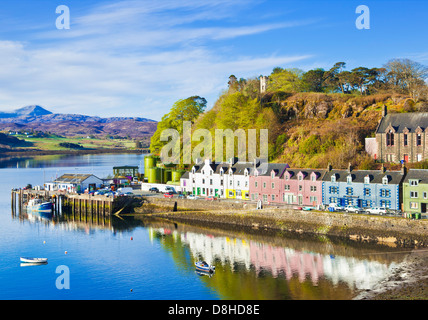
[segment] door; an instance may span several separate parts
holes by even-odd
[[[426,213],[427,211],[426,212],[427,204],[425,203],[421,203],[421,213]]]
[[[302,195],[298,195],[298,204],[301,205],[303,204],[303,196]]]
[[[408,163],[409,159],[409,158],[408,154],[404,154],[404,162],[407,163]]]

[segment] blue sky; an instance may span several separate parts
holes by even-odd
[[[357,66],[379,67],[392,58],[408,58],[428,65],[427,19],[428,5],[425,1],[379,1],[267,0],[186,0],[114,1],[19,0],[0,2],[0,112],[29,105],[38,104],[56,113],[76,113],[100,116],[137,116],[160,120],[176,100],[198,95],[206,98],[210,108],[227,85],[229,75],[246,78],[269,75],[274,67],[310,69],[320,67],[328,70],[335,62],[344,61],[349,70]],[[360,30],[355,27],[357,5],[367,5],[370,10],[370,30]],[[69,6],[71,24],[69,30],[57,30],[55,23],[58,16],[55,11],[60,4]]]

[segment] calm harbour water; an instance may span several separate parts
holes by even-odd
[[[266,299],[270,300],[283,299],[299,300],[316,299],[351,299],[359,289],[369,289],[387,276],[389,271],[400,263],[405,257],[398,248],[302,236],[270,235],[259,233],[204,228],[145,219],[141,217],[112,218],[101,221],[95,219],[80,221],[72,217],[63,216],[59,221],[34,218],[25,214],[13,216],[11,212],[10,193],[12,188],[23,187],[27,184],[40,185],[64,173],[92,173],[100,177],[112,176],[112,167],[118,165],[143,165],[143,155],[125,154],[120,155],[48,156],[20,160],[12,159],[0,163],[0,299],[131,299],[152,300],[245,299],[251,300]],[[216,265],[216,273],[212,277],[196,274],[193,262],[201,259]],[[55,282],[62,274],[56,272],[58,266],[66,266],[70,273],[70,289],[58,289]],[[19,256],[48,257],[48,264],[37,266],[20,266]]]

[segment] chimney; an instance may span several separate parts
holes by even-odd
[[[332,166],[330,162],[329,164],[328,162],[327,171],[331,171],[332,170]]]
[[[351,173],[352,169],[352,166],[350,162],[348,164],[348,173]]]
[[[407,169],[404,163],[402,165],[401,171],[401,175],[405,176],[407,173]]]
[[[383,163],[382,162],[381,171],[383,173],[387,172],[386,171],[386,169]]]
[[[382,117],[385,117],[387,114],[387,106],[385,105],[383,105],[382,110]]]

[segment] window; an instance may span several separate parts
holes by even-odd
[[[353,188],[349,187],[347,187],[346,190],[346,195],[353,195]]]
[[[418,209],[418,203],[416,202],[410,202],[410,209]]]
[[[271,173],[271,178],[274,178],[275,177],[275,173],[273,170]]]
[[[380,196],[383,197],[390,197],[391,195],[391,191],[387,189],[381,189],[380,192]]]
[[[257,189],[258,185],[258,182],[256,180],[255,182],[255,186]]]
[[[231,179],[229,185],[232,186],[232,182],[233,183]]]
[[[336,182],[336,177],[337,176],[333,175],[331,177],[331,182]]]
[[[410,198],[418,198],[418,192],[416,191],[410,191]]]
[[[303,176],[301,175],[299,175],[298,178],[299,181],[302,181],[303,180]]]
[[[316,176],[314,173],[311,178],[312,181],[316,181]]]
[[[271,200],[274,201],[275,201],[275,195],[272,194],[271,196]]]
[[[240,181],[238,179],[237,184],[238,188],[240,185]]]
[[[285,174],[285,180],[289,180],[289,175],[287,174]]]
[[[266,188],[266,182],[263,182],[263,188]]]
[[[248,187],[248,181],[245,181],[245,187]]]
[[[268,201],[268,195],[264,194],[263,197],[263,201],[266,202]]]
[[[298,190],[301,191],[302,191],[303,188],[302,185],[299,185]]]
[[[241,198],[242,197],[242,193],[241,190],[236,190],[236,196],[237,198]]]
[[[332,186],[330,187],[329,188],[329,193],[334,194],[339,194],[339,187],[336,187]]]
[[[369,184],[370,182],[370,178],[371,177],[367,176],[365,177],[364,178],[364,184]]]
[[[205,184],[205,179],[202,179],[202,184]]]
[[[381,200],[380,202],[380,206],[382,207],[389,208],[391,207],[391,201],[389,200]]]
[[[364,195],[367,196],[371,196],[371,189],[369,188],[364,188]]]
[[[382,178],[382,183],[383,185],[387,185],[388,183],[388,176],[387,178],[386,176]]]
[[[313,203],[317,203],[317,197],[315,196],[310,196],[310,202]]]
[[[233,191],[229,191],[229,197],[234,197],[234,192]]]
[[[271,188],[274,189],[275,187],[275,183],[271,183]]]
[[[352,183],[352,177],[353,176],[349,175],[347,177],[347,183]]]
[[[220,185],[223,186],[223,179],[220,180]]]
[[[418,186],[418,182],[420,181],[417,180],[409,180],[409,184],[412,186]]]
[[[422,144],[422,138],[421,134],[417,134],[416,140],[416,144],[417,146],[421,146]]]
[[[255,198],[256,194],[252,193],[251,196],[251,200],[254,201],[255,201],[256,197]]]
[[[310,188],[311,192],[316,192],[317,191],[317,187],[315,186],[311,186]]]
[[[408,146],[408,135],[407,134],[403,134],[403,144],[404,146]]]
[[[394,133],[390,131],[386,135],[386,145],[389,146],[394,146]]]
[[[423,198],[426,199],[427,199],[428,195],[427,197],[427,192],[423,192]]]
[[[290,185],[287,185],[287,183],[284,187],[285,191],[290,191]]]

